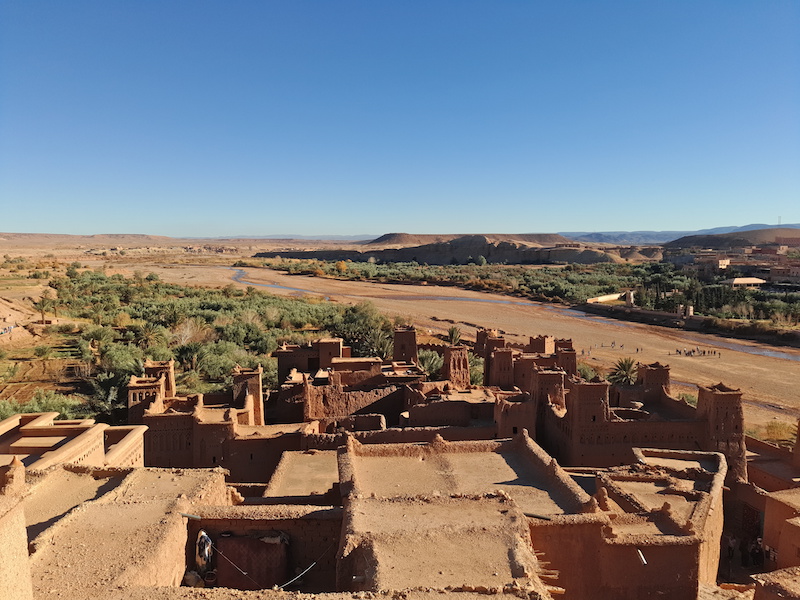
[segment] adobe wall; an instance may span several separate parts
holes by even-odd
[[[684,400],[670,396],[666,394],[662,394],[658,400],[657,403],[663,406],[668,411],[681,419],[692,420],[697,420],[698,418],[697,411],[695,407],[689,404]]]
[[[367,391],[361,390],[347,391],[343,387],[330,385],[317,387],[307,385],[305,394],[306,398],[303,421],[307,421],[351,414],[361,411],[371,413],[383,413],[389,426],[396,426],[399,422],[399,414],[405,409],[405,390],[396,386],[389,386]]]
[[[289,574],[298,573],[316,561],[317,565],[303,577],[303,591],[312,592],[334,591],[336,587],[336,568],[342,524],[342,509],[312,506],[236,506],[232,507],[207,507],[196,511],[201,520],[190,520],[188,524],[188,539],[185,552],[186,560],[194,562],[194,544],[199,530],[204,529],[215,542],[222,532],[230,532],[235,535],[261,537],[275,531],[286,533],[289,537]]]
[[[304,386],[301,382],[294,385],[282,387],[280,390],[274,391],[270,394],[265,405],[265,409],[266,419],[274,423],[283,423],[302,422],[304,419],[304,404],[303,400]]]
[[[105,450],[105,466],[120,468],[144,466],[144,437],[147,430],[146,426],[123,426],[119,427],[112,427],[105,430],[104,442]]]
[[[37,469],[45,469],[51,466],[71,462],[76,464],[101,467],[105,465],[105,455],[104,432],[109,426],[105,424],[97,424],[78,435],[59,448],[46,452],[42,456],[35,464]]]
[[[416,330],[411,326],[406,328],[399,328],[394,330],[393,343],[393,361],[398,362],[411,362],[418,363],[417,345]]]
[[[622,464],[630,461],[633,447],[649,447],[679,450],[696,448],[696,441],[705,438],[705,423],[701,421],[613,421],[609,422],[601,420],[584,422],[569,418],[569,413],[563,418],[557,416],[551,407],[546,407],[545,412],[543,445],[563,464],[573,466],[587,466],[604,467]]]
[[[529,337],[529,344],[524,348],[524,352],[528,353],[532,353],[550,355],[555,353],[555,339],[553,336],[540,335]]]
[[[772,566],[778,568],[800,565],[800,557],[785,555],[781,550],[785,545],[788,549],[792,544],[793,531],[791,527],[786,527],[787,521],[800,517],[800,509],[792,505],[800,502],[800,490],[785,490],[780,492],[772,493],[766,496],[763,531],[763,541],[765,545],[778,550],[777,564]],[[783,536],[788,530],[790,539],[784,543]]]
[[[471,405],[466,402],[440,400],[413,406],[408,409],[410,427],[437,427],[444,426],[465,427],[469,426],[471,417]]]
[[[224,456],[221,465],[230,471],[228,481],[233,482],[267,482],[275,471],[284,451],[300,451],[304,443],[302,433],[286,433],[277,437],[269,438],[256,438],[238,437],[226,442],[224,448]]]
[[[510,401],[500,396],[495,403],[494,408],[494,419],[497,429],[497,437],[502,438],[512,437],[525,429],[532,433],[537,431],[537,404],[529,399],[526,401]]]
[[[319,419],[319,430],[326,433],[335,433],[337,429],[343,429],[347,431],[364,431],[381,430],[386,429],[386,421],[384,415],[380,414],[355,414],[357,415],[336,416]]]
[[[785,522],[782,529],[778,548],[777,559],[777,569],[800,566],[800,517],[796,517]]]
[[[529,518],[532,544],[542,560],[551,562],[550,568],[559,571],[558,585],[566,589],[569,600],[596,600],[600,598],[619,600],[663,599],[684,600],[697,597],[700,558],[698,539],[692,536],[681,537],[665,536],[660,540],[655,536],[625,536],[624,540],[605,537],[604,530],[609,521],[605,513],[555,516],[550,521]],[[648,564],[642,565],[636,549],[641,549]],[[675,573],[688,574],[688,578],[676,578]]]
[[[447,441],[491,440],[496,437],[495,426],[489,427],[433,427],[411,428],[392,428],[381,431],[359,431],[349,434],[362,444],[392,444],[432,442],[438,434]],[[348,434],[340,433],[338,434],[310,434],[304,436],[304,445],[303,450],[309,449],[330,450],[336,449],[346,444]]]
[[[753,600],[797,600],[800,596],[800,590],[797,583],[800,579],[800,567],[791,567],[783,570],[754,575],[753,578],[756,582],[756,588]]]
[[[31,576],[28,554],[28,543],[26,529],[26,520],[19,497],[0,495],[0,566],[0,598],[19,600],[33,600],[33,594]]]
[[[747,465],[747,471],[748,481],[768,492],[772,492],[789,488],[793,484],[787,477],[771,472],[768,467],[781,463],[790,463],[793,459],[793,454],[789,449],[776,446],[749,436],[745,436],[746,449],[756,451],[759,455],[756,460],[748,460]]]
[[[161,415],[145,416],[143,420],[148,429],[144,437],[144,464],[148,466],[169,467],[181,467],[190,468],[196,466],[192,444],[194,437],[194,417],[190,414],[182,413],[172,414],[166,413]]]
[[[319,351],[309,346],[287,345],[276,350],[273,354],[277,359],[278,382],[283,382],[289,374],[292,369],[297,369],[297,371],[304,373],[315,371],[320,367]]]
[[[577,352],[571,348],[557,348],[556,355],[556,365],[565,370],[568,375],[573,375],[577,374]]]
[[[728,388],[722,384],[710,387],[698,386],[697,416],[706,422],[706,432],[700,443],[706,450],[723,452],[728,462],[728,482],[747,482],[746,452],[743,427],[744,422],[741,395],[741,391]]]
[[[468,348],[465,346],[447,346],[444,351],[442,371],[442,378],[448,381],[457,389],[467,389],[470,385],[470,372],[468,356]]]
[[[175,587],[180,586],[187,566],[183,560],[183,554],[186,543],[186,519],[177,512],[168,512],[159,523],[158,536],[151,540],[147,547],[147,551],[141,553],[139,562],[129,566],[114,580],[113,584],[120,587],[141,586],[158,586]]]
[[[511,389],[514,385],[514,350],[506,348],[503,348],[493,351],[488,361],[488,377],[486,381],[486,386],[496,386],[505,389]]]

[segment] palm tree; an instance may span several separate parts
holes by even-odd
[[[637,367],[633,358],[627,357],[623,358],[620,358],[614,365],[613,369],[607,378],[609,382],[618,385],[632,385],[636,382],[637,376]]]
[[[418,351],[418,363],[421,369],[428,373],[431,379],[435,379],[439,377],[439,373],[443,365],[443,357],[434,351],[426,349],[423,349]]]
[[[452,325],[448,330],[447,334],[447,338],[451,346],[455,346],[459,345],[461,341],[461,331],[459,327]]]
[[[134,332],[136,342],[139,347],[146,350],[154,346],[163,345],[168,341],[166,331],[162,326],[147,322],[137,328]]]
[[[44,323],[45,321],[45,313],[53,309],[54,300],[47,289],[42,294],[42,295],[39,301],[33,303],[33,306],[40,312],[41,316],[41,322]]]

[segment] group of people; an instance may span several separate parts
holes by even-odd
[[[728,538],[728,544],[727,553],[728,559],[732,561],[737,547],[740,555],[741,566],[747,568],[751,566],[754,568],[760,568],[764,566],[765,554],[762,538],[759,537],[751,540],[746,538],[738,539],[735,535],[731,534]]]
[[[581,349],[581,356],[587,355],[591,357],[591,347],[587,350]],[[612,341],[610,345],[611,349],[616,349],[617,345],[615,341]],[[643,348],[638,347],[635,347],[634,352],[637,353],[641,353]],[[601,343],[600,345],[594,344],[594,348],[602,347],[606,347],[606,343]],[[624,350],[625,347],[624,344],[620,344],[619,347],[620,350]]]
[[[711,349],[707,350],[699,347],[689,349],[685,348],[682,350],[679,348],[676,349],[676,354],[690,357],[697,356],[716,356],[721,358],[721,353],[715,349]]]
[[[0,335],[9,333],[16,327],[13,325],[9,325],[11,326],[0,327]]]

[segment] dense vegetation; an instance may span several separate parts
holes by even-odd
[[[701,282],[692,274],[683,272],[668,263],[572,265],[536,267],[520,265],[483,265],[479,264],[435,266],[407,263],[374,264],[368,262],[301,260],[283,259],[252,263],[293,274],[305,274],[357,280],[396,283],[428,283],[440,285],[453,285],[471,289],[511,294],[535,300],[580,304],[593,297],[634,289],[636,304],[643,308],[673,312],[679,304],[693,305],[696,314],[722,318],[769,320],[779,327],[792,327],[800,323],[800,293],[747,290],[734,290],[716,280]]]

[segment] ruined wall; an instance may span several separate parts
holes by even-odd
[[[306,397],[304,415],[304,421],[308,421],[353,414],[357,412],[385,414],[388,426],[396,426],[399,422],[399,415],[405,408],[405,398],[404,389],[396,386],[389,386],[368,391],[360,390],[347,391],[342,386],[307,386],[306,391]]]
[[[468,348],[465,346],[447,346],[444,351],[442,371],[442,378],[449,381],[455,389],[467,389],[470,385],[470,371],[468,357]]]

